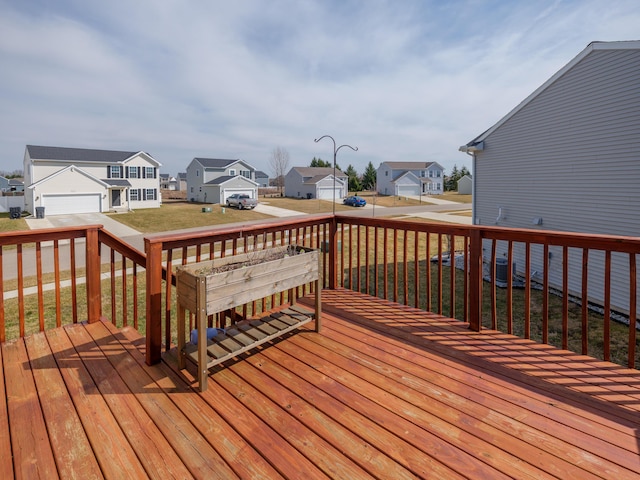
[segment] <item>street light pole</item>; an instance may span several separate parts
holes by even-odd
[[[336,173],[336,165],[337,153],[341,148],[346,147],[350,148],[354,151],[358,151],[358,148],[345,144],[341,145],[336,148],[336,143],[333,137],[329,135],[324,135],[319,138],[314,140],[316,143],[325,138],[328,138],[332,140],[334,149],[333,150],[333,210],[333,215],[335,216],[335,195]]]

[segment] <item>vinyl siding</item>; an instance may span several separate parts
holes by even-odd
[[[497,224],[510,227],[621,235],[640,236],[640,79],[640,50],[594,50],[524,106],[486,138],[484,151],[478,152],[475,167],[475,221],[485,225],[494,225],[501,206],[505,218]],[[617,309],[626,311],[628,306],[628,259],[616,255],[612,272],[612,290],[613,302]],[[602,255],[593,252],[589,262],[589,296],[595,301],[602,300]],[[579,290],[581,254],[572,255],[569,261],[571,290]],[[552,254],[548,266],[552,281],[561,284],[561,250]],[[542,272],[546,262],[541,253],[532,255],[532,271]],[[518,252],[517,264],[524,267],[524,252]],[[542,226],[534,226],[532,222],[537,216],[543,219]]]

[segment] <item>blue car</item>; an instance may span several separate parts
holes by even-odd
[[[357,207],[363,207],[366,205],[366,201],[364,198],[357,196],[350,196],[346,198],[345,198],[343,202],[346,205]]]

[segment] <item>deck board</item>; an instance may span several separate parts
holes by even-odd
[[[2,478],[369,478],[640,478],[640,372],[489,330],[473,332],[455,320],[345,290],[323,291],[323,329],[319,334],[306,327],[211,369],[208,391],[198,393],[193,368],[178,371],[175,349],[166,353],[162,363],[148,367],[144,362],[145,340],[132,328],[117,329],[109,323],[71,325],[3,344],[0,353],[0,390],[6,400],[0,403],[0,470]],[[300,302],[311,306],[311,297]]]

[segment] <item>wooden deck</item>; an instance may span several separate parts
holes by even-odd
[[[0,478],[48,479],[131,478],[295,478],[382,479],[425,478],[596,478],[618,479],[640,478],[640,372],[490,331],[474,334],[458,322],[349,291],[323,291],[323,330],[319,334],[309,330],[296,333],[212,371],[207,392],[195,392],[190,372],[177,372],[175,355],[170,352],[161,364],[149,368],[144,362],[144,340],[132,329],[115,330],[110,324],[79,325],[52,330],[2,345],[0,388],[7,402],[0,402]]]

